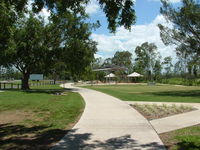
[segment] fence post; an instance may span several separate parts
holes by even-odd
[[[13,83],[11,83],[11,89],[13,89]]]
[[[4,83],[4,89],[6,89],[6,83]]]

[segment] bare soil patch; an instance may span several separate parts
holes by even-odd
[[[22,110],[16,110],[14,111],[6,111],[0,112],[0,123],[3,124],[14,123],[18,123],[24,121],[24,120],[34,118],[33,112],[32,114],[30,111]]]
[[[149,120],[157,119],[167,117],[174,115],[175,115],[192,111],[196,110],[196,108],[191,107],[193,106],[183,105],[174,105],[176,104],[169,105],[165,104],[161,105],[153,104],[133,104],[135,105],[130,105],[134,108],[139,112],[146,118]]]

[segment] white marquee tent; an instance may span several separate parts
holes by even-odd
[[[136,72],[134,72],[130,74],[126,77],[142,77],[144,76]]]
[[[106,74],[105,78],[112,78],[116,77],[115,74],[111,73],[107,75]]]

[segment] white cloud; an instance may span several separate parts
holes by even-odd
[[[95,0],[91,0],[87,6],[86,7],[86,13],[91,14],[89,15],[93,14],[96,14],[100,9],[98,2]]]
[[[94,57],[97,58],[104,58],[102,55],[98,54],[94,54]]]
[[[181,0],[167,0],[171,3],[177,3],[181,2]],[[160,0],[150,0],[148,1],[153,1],[160,2]]]
[[[92,39],[98,42],[98,46],[97,47],[100,53],[103,54],[107,55],[112,53],[113,55],[116,51],[120,51],[127,50],[133,53],[133,57],[135,56],[134,52],[135,48],[145,42],[151,42],[156,44],[158,48],[158,50],[161,54],[162,58],[166,57],[167,56],[171,56],[175,59],[175,50],[174,52],[175,47],[173,46],[165,46],[161,40],[160,37],[160,31],[156,24],[160,23],[166,25],[170,27],[172,24],[166,22],[166,21],[162,15],[158,15],[154,20],[152,23],[144,25],[138,25],[132,26],[132,31],[130,32],[122,27],[118,28],[116,33],[115,35],[111,34],[107,35],[103,34],[97,34],[93,33],[92,35]]]
[[[50,12],[47,8],[43,8],[38,15],[39,16],[45,17],[44,18],[45,23],[48,23],[49,19],[47,18],[50,16]],[[27,6],[28,10],[32,10],[32,6],[33,0],[29,0]],[[28,18],[28,15],[27,16]]]

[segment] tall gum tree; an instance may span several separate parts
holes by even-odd
[[[175,7],[166,0],[162,0],[162,6],[160,11],[163,16],[169,21],[170,21],[174,27],[170,28],[161,24],[159,24],[161,38],[164,44],[167,45],[175,45],[176,47],[176,51],[178,58],[179,56],[179,61],[183,62],[183,61],[187,62],[186,65],[193,65],[193,69],[196,70],[196,65],[199,65],[200,59],[200,1],[198,0],[182,0],[181,3],[180,7]]]

